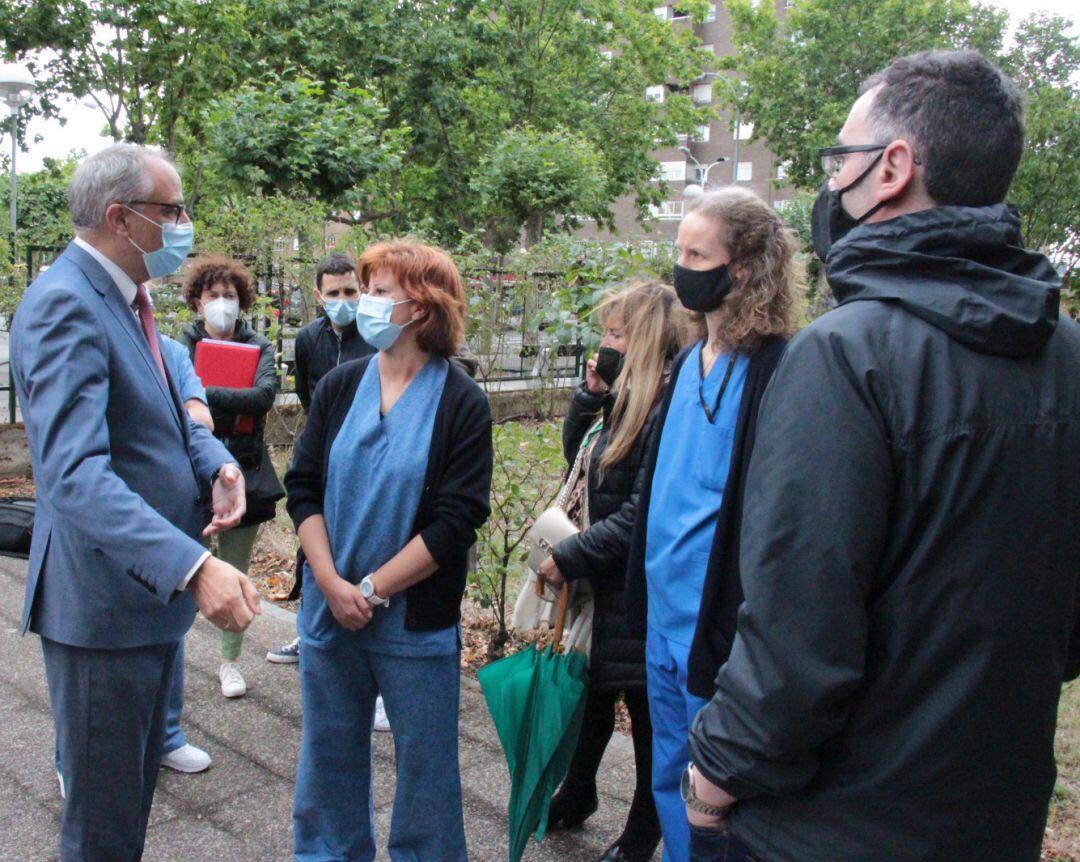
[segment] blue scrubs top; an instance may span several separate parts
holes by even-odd
[[[701,343],[692,348],[680,368],[662,431],[649,504],[645,561],[648,598],[648,625],[664,638],[689,647],[695,630],[708,562],[729,469],[738,414],[749,362],[745,355],[737,355],[726,389],[710,422],[701,403],[702,394],[711,411],[730,363],[730,354],[716,357],[699,396]]]
[[[163,345],[163,359],[172,375],[182,401],[195,399],[207,404],[205,390],[200,379],[196,374],[187,347],[167,336],[161,336]]]
[[[381,417],[379,363],[377,355],[368,364],[349,411],[331,447],[324,499],[324,515],[333,556],[339,575],[355,584],[397,554],[409,542],[424,485],[436,409],[446,381],[449,362],[433,355],[386,415]],[[406,598],[404,591],[392,597],[389,606],[375,607],[371,623],[356,633],[337,625],[305,562],[305,583],[298,628],[303,643],[318,647],[344,644],[385,654],[404,656],[430,656],[457,653],[459,641],[457,626],[435,631],[409,631],[404,627]]]

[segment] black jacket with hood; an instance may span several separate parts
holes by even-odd
[[[717,693],[696,719],[689,747],[699,770],[738,798],[729,826],[762,859],[774,862],[1037,861],[1055,774],[1053,743],[1060,686],[1080,670],[1080,652],[1074,639],[1080,591],[1080,326],[1058,316],[1058,277],[1045,257],[1022,249],[1017,216],[1005,205],[982,208],[937,208],[858,227],[833,247],[826,266],[839,307],[803,330],[789,345],[763,401],[756,447],[748,477],[741,546],[743,603],[731,655],[717,677]]]

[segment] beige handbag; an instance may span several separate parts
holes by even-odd
[[[591,442],[602,426],[599,421],[587,435],[568,477],[554,503],[537,517],[526,536],[530,548],[525,582],[516,602],[511,623],[513,627],[530,629],[545,625],[552,626],[554,617],[559,616],[556,606],[565,604],[563,611],[567,634],[563,647],[569,651],[590,653],[593,612],[592,590],[588,582],[580,581],[564,586],[562,591],[556,591],[538,578],[537,570],[558,543],[580,531],[567,515],[564,508],[576,478],[582,469],[587,469],[587,460]],[[583,506],[583,526],[588,526],[588,504],[587,491]]]

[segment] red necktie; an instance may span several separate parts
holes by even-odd
[[[167,377],[157,338],[156,326],[154,320],[152,307],[148,292],[144,284],[138,284],[135,302],[143,331],[147,339],[149,348],[163,377]]]

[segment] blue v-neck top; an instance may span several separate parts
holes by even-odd
[[[737,355],[726,387],[710,422],[702,405],[703,399],[712,411],[731,358],[727,355],[718,356],[708,374],[701,380],[701,343],[692,348],[680,368],[661,435],[654,474],[647,522],[645,564],[648,600],[648,626],[667,638],[688,647],[693,640],[707,568],[729,470],[736,426],[749,361],[746,355]]]
[[[397,554],[409,541],[426,474],[435,414],[447,377],[449,362],[433,356],[414,378],[385,417],[380,414],[381,393],[378,357],[367,365],[348,412],[329,452],[323,513],[338,575],[355,584]],[[355,633],[338,626],[305,563],[305,583],[299,630],[303,641],[316,647],[352,643],[358,648],[396,655],[441,655],[458,651],[458,627],[426,631],[405,630],[405,592],[392,598],[389,606],[376,607],[370,624]]]

